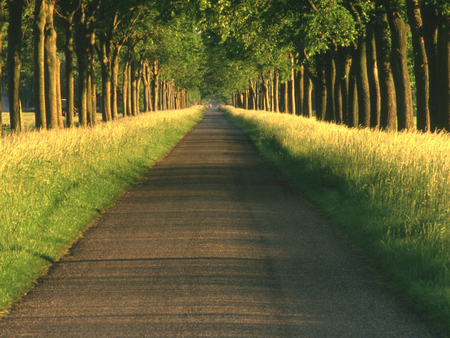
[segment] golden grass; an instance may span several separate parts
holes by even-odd
[[[360,249],[391,285],[435,320],[439,327],[450,336],[450,237],[450,135],[446,133],[437,134],[411,133],[389,133],[367,129],[350,129],[343,126],[290,115],[247,111],[226,107],[231,119],[249,133],[263,154],[277,165],[283,173],[297,185],[301,191],[337,222],[340,232]]]
[[[121,119],[115,122],[100,124],[94,128],[76,128],[24,133],[0,138],[0,151],[2,155],[0,168],[0,313],[6,309],[33,285],[33,281],[46,270],[48,266],[60,258],[68,247],[80,234],[99,211],[110,205],[115,198],[154,163],[165,155],[195,123],[201,119],[201,107],[191,109],[143,114],[137,117]]]

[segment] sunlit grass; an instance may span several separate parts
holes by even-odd
[[[305,195],[319,205],[326,214],[335,220],[340,232],[360,249],[388,283],[436,321],[437,325],[450,336],[450,216],[450,134],[388,133],[366,129],[351,129],[341,126],[289,115],[238,110],[227,107],[233,121],[249,133],[263,154],[277,165],[287,178],[293,181]]]
[[[11,304],[32,287],[34,280],[46,270],[50,264],[59,259],[92,219],[103,209],[111,204],[114,199],[153,164],[164,156],[201,118],[201,108],[193,108],[177,111],[144,114],[133,118],[126,118],[114,123],[100,124],[94,128],[74,128],[70,129],[38,132],[31,132],[0,138],[0,151],[2,158],[0,165],[0,312],[5,312]]]

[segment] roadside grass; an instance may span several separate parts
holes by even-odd
[[[285,178],[289,180],[328,217],[334,221],[338,232],[357,248],[368,260],[383,281],[393,288],[414,306],[424,312],[446,336],[450,336],[450,134],[388,133],[366,129],[350,129],[344,126],[283,114],[248,111],[226,107],[226,112],[231,121],[248,133],[262,155],[277,166]]]
[[[83,232],[92,220],[138,178],[144,174],[154,163],[162,158],[202,117],[202,109],[197,107],[183,110],[143,114],[137,117],[121,119],[116,122],[100,124],[94,128],[80,128],[26,133],[0,138],[0,151],[2,158],[0,165],[0,314],[7,313],[12,304],[32,288],[37,278],[46,272],[49,266],[62,257]]]

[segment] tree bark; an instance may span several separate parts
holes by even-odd
[[[429,77],[428,62],[425,45],[422,18],[418,0],[406,0],[408,19],[411,28],[414,57],[414,70],[416,82],[416,95],[417,117],[417,129],[426,132],[431,130],[430,120],[429,99]]]
[[[376,24],[375,28],[376,51],[378,63],[378,71],[380,90],[380,127],[388,131],[393,131],[397,130],[397,113],[396,94],[393,77],[390,54],[391,50],[389,31],[389,26],[386,13],[383,7],[377,5],[377,16],[379,19]]]
[[[296,114],[298,115],[302,115],[303,104],[304,100],[304,81],[305,83],[304,76],[305,76],[304,71],[304,66],[302,60],[299,65],[299,69],[296,73],[296,89],[295,93],[296,97]]]
[[[366,41],[367,51],[367,69],[368,79],[370,94],[370,127],[374,128],[378,128],[380,125],[380,107],[381,103],[380,98],[380,92],[378,74],[378,67],[376,53],[375,37],[374,32],[374,27],[371,21],[367,26],[367,37]]]
[[[0,0],[0,65],[3,64],[2,50],[3,40],[3,30],[5,19],[5,4],[6,0]],[[3,115],[2,107],[2,103],[1,94],[0,96],[0,137],[4,136],[3,135],[3,120],[2,113]],[[0,67],[0,94],[2,91],[2,84],[3,76],[2,67]]]
[[[361,35],[358,42],[358,46],[356,56],[358,59],[356,63],[356,77],[358,96],[358,125],[365,127],[370,127],[370,93],[368,77],[367,68],[367,60],[366,37]]]
[[[11,131],[14,133],[18,133],[23,131],[22,126],[22,120],[20,100],[20,89],[21,67],[22,66],[21,59],[22,25],[23,4],[24,6],[23,0],[8,0],[9,16],[9,24],[7,32],[8,34],[8,60],[7,60],[9,75],[9,93],[10,115],[10,121]]]
[[[439,17],[439,23],[437,45],[437,58],[440,70],[439,75],[439,108],[441,125],[439,127],[447,131],[450,131],[450,15],[445,15],[441,14]]]
[[[289,53],[289,55],[291,66],[290,85],[290,112],[292,115],[296,115],[296,101],[295,82],[295,69],[294,71],[295,62],[292,53]]]
[[[48,1],[47,3],[45,31],[45,62],[46,60],[45,73],[46,101],[45,102],[46,106],[47,128],[52,129],[59,127],[58,119],[57,100],[58,96],[57,91],[57,77],[59,76],[57,64],[56,41],[57,36],[53,21],[54,3],[53,1]]]
[[[34,76],[35,86],[34,90],[35,96],[35,125],[38,130],[47,128],[46,110],[46,106],[45,102],[46,98],[45,79],[45,29],[47,13],[46,0],[36,0],[35,5],[34,18],[35,16],[34,27]]]
[[[123,110],[123,117],[129,116],[131,114],[128,110],[129,105],[128,104],[129,97],[128,96],[129,79],[128,76],[129,72],[128,71],[129,63],[128,61],[124,63],[123,74],[122,86]]]
[[[429,96],[428,105],[430,116],[430,130],[433,131],[440,128],[440,123],[439,118],[440,112],[438,103],[440,99],[439,91],[440,91],[439,81],[440,71],[440,66],[437,60],[437,47],[438,19],[436,11],[432,4],[428,4],[423,0],[420,7],[423,23],[423,36],[428,64],[429,86]]]
[[[82,4],[77,16],[76,25],[76,39],[75,39],[77,47],[76,50],[77,55],[78,73],[78,97],[79,105],[78,110],[79,120],[79,124],[82,128],[87,126],[87,106],[88,76],[87,53],[88,48],[86,47],[87,41],[86,43],[87,38],[86,25],[87,18],[86,11],[86,4]]]
[[[308,72],[305,69],[304,78],[304,91],[303,112],[303,116],[310,118],[312,118],[313,114],[312,103],[312,89],[313,87],[311,79]]]
[[[66,10],[66,20],[64,20],[64,24],[66,40],[64,52],[65,52],[66,64],[66,123],[67,127],[74,127],[74,109],[75,104],[74,99],[74,55],[73,57],[74,49],[73,24],[74,17],[75,11]]]
[[[335,108],[335,104],[336,72],[336,68],[335,51],[332,49],[328,49],[326,56],[326,61],[327,63],[325,68],[326,86],[326,90],[327,96],[326,100],[325,121],[330,121],[336,122]]]
[[[158,86],[159,82],[159,75],[158,60],[154,60],[153,65],[153,70],[152,89],[152,95],[154,111],[158,111],[159,101],[158,103],[159,94],[159,90]]]
[[[401,15],[399,0],[389,0],[388,11],[388,20],[391,31],[392,51],[392,57],[394,81],[396,91],[397,105],[398,130],[405,130],[412,131],[415,127],[413,114],[412,95],[407,60],[407,37],[408,27]]]
[[[278,113],[280,112],[279,101],[279,75],[277,71],[275,71],[274,74],[274,86],[273,84],[274,92],[273,96],[274,106],[274,110],[277,114]]]

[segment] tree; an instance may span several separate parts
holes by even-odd
[[[9,24],[7,32],[8,36],[8,54],[9,88],[10,114],[10,120],[11,130],[16,133],[23,131],[22,124],[22,118],[20,96],[20,88],[21,66],[22,66],[21,59],[22,26],[22,16],[24,4],[23,0],[8,0],[9,16]]]
[[[3,28],[5,20],[5,4],[6,0],[0,0],[0,64],[1,66],[3,62],[2,57],[3,37]],[[2,107],[1,94],[0,96],[0,137],[3,136],[3,128]],[[0,67],[0,94],[2,88],[3,76],[2,67]]]
[[[398,129],[411,131],[415,129],[413,117],[413,106],[410,80],[407,59],[407,33],[409,28],[403,19],[400,7],[401,5],[400,0],[386,0],[386,6],[389,25],[391,31],[392,51],[392,56],[394,83],[396,91],[397,105]]]

